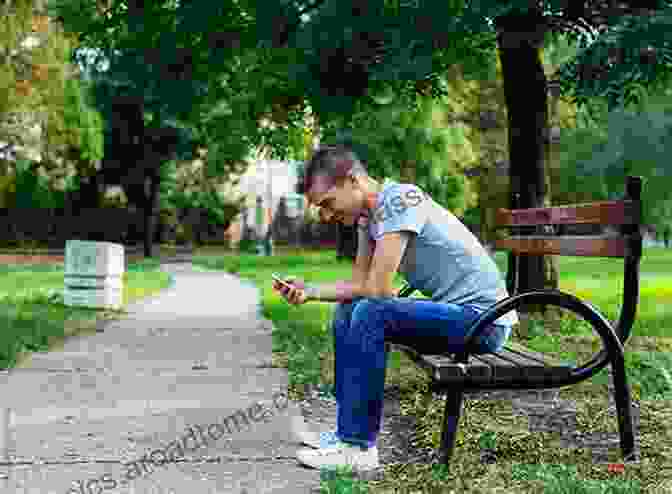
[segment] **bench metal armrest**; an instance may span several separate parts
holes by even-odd
[[[612,325],[592,304],[583,301],[571,294],[556,290],[535,290],[515,295],[500,301],[488,309],[475,320],[467,331],[466,345],[467,351],[458,357],[458,361],[466,363],[468,354],[473,353],[471,350],[476,346],[476,341],[484,329],[503,315],[523,304],[532,304],[553,305],[565,308],[577,314],[590,323],[602,339],[603,347],[589,362],[573,369],[570,384],[578,383],[594,375],[611,362],[617,364],[624,359],[624,349]]]

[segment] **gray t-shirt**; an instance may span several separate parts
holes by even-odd
[[[462,305],[469,305],[481,313],[497,302],[509,296],[504,280],[496,264],[478,240],[457,217],[434,201],[416,185],[387,182],[378,198],[376,208],[368,223],[369,235],[373,241],[379,240],[385,232],[412,231],[400,265],[399,271],[410,285],[434,301]],[[496,324],[510,327],[519,321],[515,309],[496,320]]]

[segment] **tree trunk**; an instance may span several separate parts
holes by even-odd
[[[145,203],[144,212],[144,240],[143,244],[144,256],[148,258],[153,256],[153,241],[157,215],[159,210],[159,193],[160,179],[158,174],[147,176],[146,180],[149,186],[147,188],[149,193]]]
[[[95,216],[86,211],[92,211],[99,210],[101,205],[101,201],[104,191],[104,184],[100,173],[96,173],[86,179],[81,183],[78,208],[81,212],[83,217],[87,218],[90,223]],[[84,225],[88,240],[101,242],[108,240],[109,236],[112,232],[108,233],[100,229],[95,225],[91,224]],[[110,229],[114,226],[110,224]]]
[[[540,25],[538,15],[533,12],[526,15],[520,14],[498,19],[498,27],[503,28],[498,37],[498,45],[502,68],[504,91],[508,116],[511,190],[511,208],[527,208],[542,207],[550,205],[547,187],[546,174],[548,119],[547,83],[539,53],[543,36],[533,30]],[[557,288],[557,270],[550,256],[519,255],[517,293],[546,288]],[[524,313],[546,311],[544,307],[527,304],[518,309]],[[519,228],[521,234],[536,231],[534,227]],[[513,268],[513,258],[509,254],[509,270]],[[515,196],[518,192],[520,201],[516,206]]]

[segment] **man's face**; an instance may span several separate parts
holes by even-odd
[[[354,178],[350,176],[332,186],[328,180],[322,177],[318,176],[307,195],[308,201],[319,208],[320,221],[326,223],[339,222],[349,226],[353,225],[362,212],[361,197]]]

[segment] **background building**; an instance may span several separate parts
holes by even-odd
[[[288,216],[293,219],[303,215],[305,204],[304,196],[295,193],[298,178],[297,167],[300,162],[275,160],[262,158],[256,160],[241,177],[239,183],[235,188],[237,193],[242,194],[245,199],[244,208],[228,229],[227,235],[232,245],[237,245],[242,236],[244,227],[252,228],[257,235],[264,236],[271,224],[272,219],[277,211],[281,198],[285,198]],[[261,200],[261,212],[262,216],[261,229],[257,222],[259,212],[257,208],[257,200],[260,196]]]

